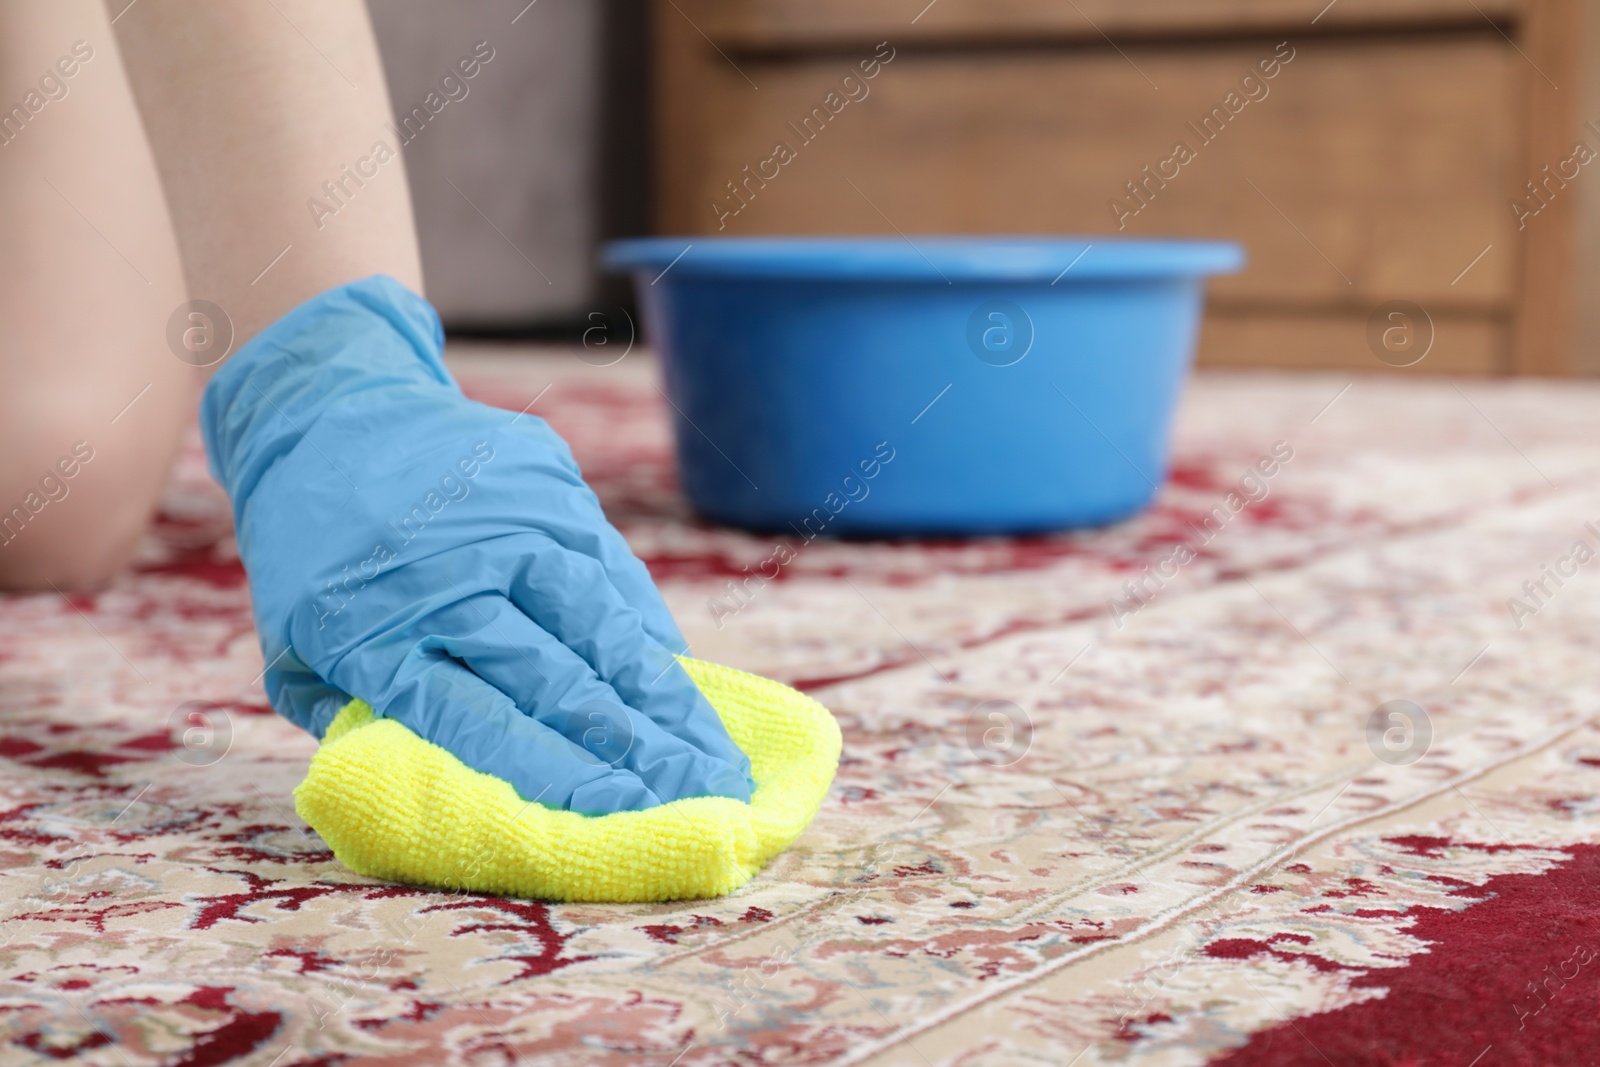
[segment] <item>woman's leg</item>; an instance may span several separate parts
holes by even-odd
[[[93,586],[110,578],[134,548],[164,482],[183,428],[192,416],[197,372],[173,356],[165,339],[167,319],[185,298],[180,264],[159,181],[124,74],[107,15],[95,0],[0,0],[0,588],[39,589]]]
[[[197,4],[176,0],[0,2],[0,153],[0,456],[0,588],[84,587],[108,580],[129,555],[151,511],[193,403],[195,371],[172,351],[168,323],[186,297],[210,300],[231,318],[234,348],[305,299],[349,280],[386,272],[420,293],[421,273],[405,175],[371,27],[361,0],[276,0],[272,3]]]
[[[121,13],[114,27],[170,206],[191,296],[213,301],[228,313],[235,329],[235,348],[296,305],[327,289],[379,272],[421,292],[421,269],[400,145],[387,126],[393,120],[378,53],[363,0],[272,0],[268,2],[195,3],[191,0],[105,0]]]

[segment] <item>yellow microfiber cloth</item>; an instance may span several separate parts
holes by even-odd
[[[825,706],[780,683],[711,663],[682,658],[684,667],[719,714],[731,737],[750,758],[755,787],[750,804],[716,796],[683,799],[646,810],[589,816],[526,802],[503,780],[471,769],[445,749],[423,739],[395,720],[376,718],[365,701],[351,701],[331,723],[304,781],[295,790],[295,810],[321,835],[341,862],[362,875],[429,886],[562,901],[637,902],[717,897],[741,887],[799,836],[816,814],[836,772],[841,746],[839,727]]]

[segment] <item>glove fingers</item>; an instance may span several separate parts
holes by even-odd
[[[479,594],[434,615],[424,622],[438,634],[425,640],[467,666],[477,676],[509,698],[518,709],[605,763],[636,774],[663,802],[689,796],[720,795],[748,802],[749,786],[743,773],[626,705],[613,688],[597,677],[586,661],[498,594]]]
[[[645,632],[675,654],[687,654],[687,643],[666,605],[646,566],[633,552],[619,533],[608,526],[611,537],[602,539],[594,558],[600,563],[610,584],[627,604],[641,615]]]
[[[520,428],[538,438],[569,469],[575,491],[563,509],[547,510],[541,515],[550,539],[567,551],[598,562],[609,584],[621,597],[622,601],[640,614],[645,632],[673,653],[686,654],[686,642],[642,561],[637,557],[619,532],[609,523],[595,493],[584,483],[566,443],[540,419],[532,426],[524,419]]]
[[[648,632],[638,611],[631,607],[612,584],[602,564],[591,557],[567,550],[548,540],[533,538],[522,556],[523,567],[510,583],[509,599],[541,628],[583,659],[597,676],[614,690],[623,703],[701,751],[726,762],[748,780],[749,760],[732,741],[715,711],[668,649]]]
[[[648,808],[660,805],[662,799],[631,771],[605,762],[542,723],[522,714],[504,693],[440,651],[419,645],[405,660],[381,714],[401,722],[420,736],[446,749],[473,768],[508,781],[523,799],[593,815]]]

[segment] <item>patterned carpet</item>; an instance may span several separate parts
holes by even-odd
[[[674,490],[663,403],[638,357],[611,368],[475,357],[462,373],[480,398],[547,416],[568,438],[611,515],[655,572],[697,655],[797,683],[836,711],[846,751],[835,788],[810,832],[744,890],[725,900],[656,906],[559,906],[374,883],[345,871],[291,811],[313,742],[270,714],[224,503],[190,448],[134,571],[100,595],[10,597],[0,608],[0,1063],[291,1067],[316,1064],[940,1064],[1570,1064],[1595,1062],[1600,988],[1600,609],[1590,560],[1600,546],[1600,391],[1587,385],[1426,383],[1395,378],[1199,376],[1184,402],[1172,481],[1146,516],[1086,535],[959,543],[779,543],[696,525]],[[904,450],[938,428],[938,410],[890,440]]]

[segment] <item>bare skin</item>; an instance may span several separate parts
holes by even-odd
[[[174,358],[164,342],[165,317],[185,298],[181,264],[156,171],[144,138],[106,17],[97,4],[0,0],[0,103],[11,120],[0,148],[0,407],[0,513],[24,507],[23,523],[11,519],[0,547],[0,583],[9,588],[83,587],[106,581],[123,564],[144,528],[193,405],[197,371]],[[19,126],[10,113],[48,70],[68,89]],[[55,65],[80,40],[93,52],[71,78],[61,78]],[[93,457],[67,480],[57,464],[76,462],[72,446]]]
[[[233,350],[292,308],[326,289],[382,272],[421,293],[421,269],[402,159],[390,159],[358,187],[347,179],[338,215],[315,220],[306,205],[384,139],[391,112],[372,30],[361,0],[283,0],[197,4],[180,0],[106,0],[109,12],[93,0],[0,0],[0,108],[19,103],[49,70],[67,93],[25,116],[0,149],[0,443],[0,519],[23,506],[26,520],[0,530],[0,588],[69,590],[104,584],[124,565],[151,513],[183,431],[191,419],[203,373],[178,358],[167,343],[168,319],[187,298],[206,299],[222,307],[233,325]],[[80,41],[92,54],[69,79],[54,65]]]

